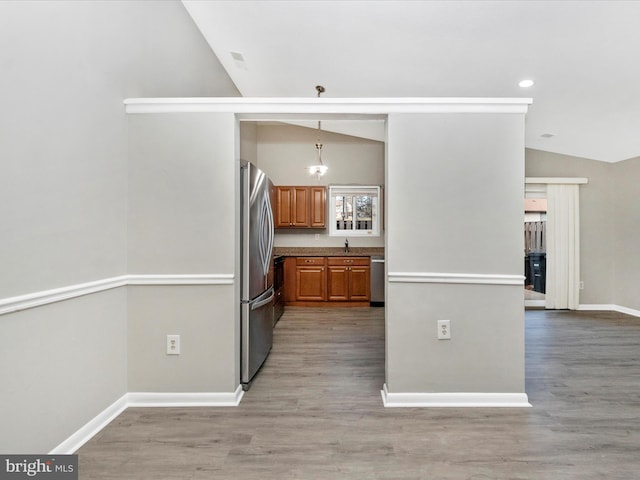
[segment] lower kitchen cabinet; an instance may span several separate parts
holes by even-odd
[[[287,257],[285,264],[285,303],[291,305],[315,305],[319,302],[329,302],[325,305],[355,305],[359,303],[368,304],[370,300],[370,257]]]
[[[298,257],[296,260],[296,301],[324,301],[327,299],[326,294],[326,289],[327,281],[325,265],[326,261],[325,257]]]
[[[349,301],[361,301],[370,302],[370,266],[352,266],[349,271]]]
[[[368,302],[370,299],[370,258],[338,257],[328,257],[328,301],[364,301]]]

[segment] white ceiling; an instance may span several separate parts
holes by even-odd
[[[263,1],[182,1],[243,96],[250,97],[315,97],[315,84],[327,87],[323,97],[533,97],[526,121],[526,147],[612,162],[640,156],[640,1]],[[521,89],[516,83],[528,77],[536,82],[530,89]],[[239,63],[230,52],[240,53],[245,61]],[[550,133],[556,136],[542,139],[541,135]],[[363,129],[357,135],[368,136]]]

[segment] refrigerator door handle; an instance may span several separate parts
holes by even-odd
[[[274,289],[271,287],[261,295],[252,302],[251,303],[251,310],[255,310],[267,304],[272,301],[275,295]]]
[[[275,224],[273,214],[273,206],[270,200],[269,195],[265,195],[266,197],[266,202],[268,206],[267,211],[269,237],[268,242],[267,256],[269,263],[269,267],[271,264],[271,260],[273,252],[274,237],[274,233]]]
[[[271,257],[273,248],[274,234],[274,223],[272,209],[267,192],[265,192],[261,200],[259,219],[259,249],[264,275],[268,274],[271,261]]]

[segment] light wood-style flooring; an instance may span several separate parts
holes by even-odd
[[[272,353],[238,408],[130,408],[78,451],[80,479],[238,479],[242,480],[299,479],[553,479],[640,479],[640,319],[615,313],[527,311],[526,316],[526,389],[533,409],[383,408],[379,391],[384,381],[384,309],[348,309],[288,308],[276,328]]]

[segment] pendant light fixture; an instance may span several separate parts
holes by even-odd
[[[323,162],[322,157],[322,149],[323,145],[320,138],[321,132],[321,122],[322,121],[318,120],[317,135],[317,140],[315,145],[317,152],[317,164],[308,167],[308,170],[311,175],[315,175],[317,179],[318,179],[327,172],[328,168]],[[319,99],[322,92],[323,93],[325,90],[324,86],[319,85],[315,87],[317,91],[317,95]]]

